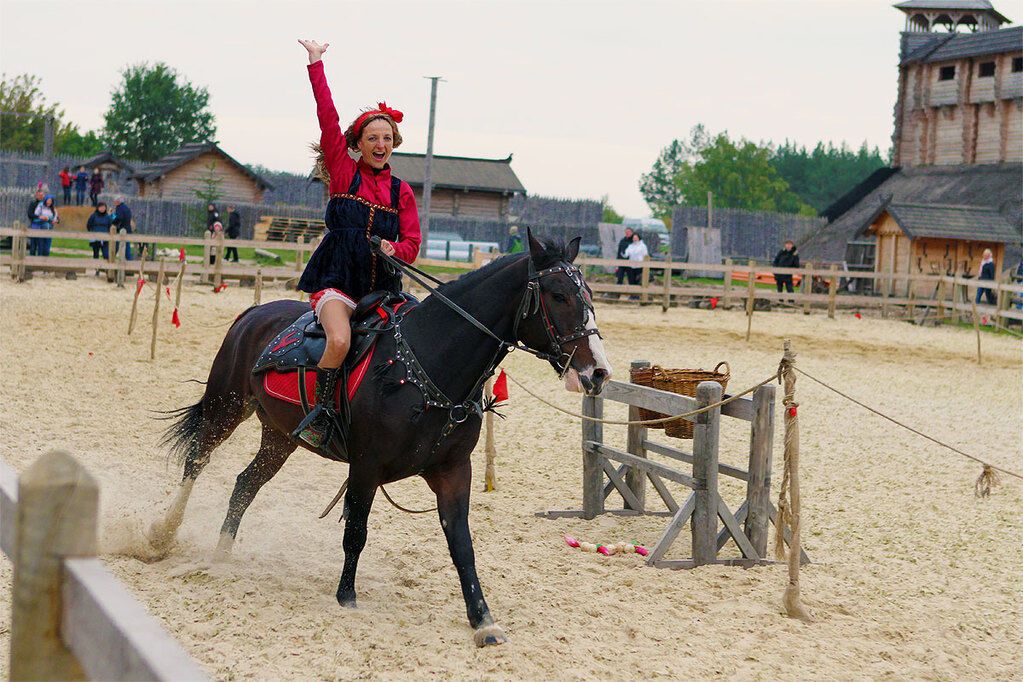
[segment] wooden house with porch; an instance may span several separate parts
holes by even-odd
[[[214,143],[187,143],[174,152],[137,170],[132,176],[138,187],[138,196],[189,201],[196,201],[195,190],[203,188],[206,180],[211,177],[219,180],[218,188],[223,202],[262,203],[264,191],[273,187],[270,183],[231,157]]]
[[[875,273],[978,276],[984,249],[992,250],[996,272],[1000,272],[1004,264],[1006,245],[1019,240],[1018,230],[998,211],[986,207],[885,202],[879,205],[857,233],[856,237],[869,236],[876,238]],[[933,295],[933,284],[894,280],[888,290],[892,295],[907,296],[913,283],[915,295]]]
[[[79,166],[84,166],[89,174],[98,169],[103,176],[105,184],[104,191],[108,194],[116,194],[122,192],[126,189],[124,185],[131,185],[130,179],[136,169],[129,163],[107,150],[79,163],[72,168],[72,175],[76,173]]]

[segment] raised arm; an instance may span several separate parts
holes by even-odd
[[[314,41],[298,40],[308,52],[309,60],[308,72],[317,108],[317,115],[321,132],[320,145],[324,156],[326,167],[331,179],[330,191],[344,191],[347,187],[356,171],[356,165],[347,152],[347,145],[339,124],[339,118],[327,83],[321,58],[330,43],[320,45]]]

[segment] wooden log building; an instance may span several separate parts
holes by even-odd
[[[864,224],[857,236],[871,235],[876,238],[876,257],[874,270],[879,273],[893,273],[939,275],[978,275],[983,251],[991,249],[997,273],[1005,264],[1005,246],[1019,237],[1012,226],[998,211],[986,208],[932,204],[914,204],[886,201],[880,205]],[[911,283],[899,281],[890,288],[890,293],[901,296],[908,295]],[[916,295],[933,295],[933,285],[916,282]]]
[[[873,224],[880,204],[931,206],[932,229],[966,219],[978,221],[965,232],[958,228],[952,233],[972,243],[1005,244],[1004,267],[1016,264],[1023,253],[1023,27],[1000,28],[1010,20],[995,10],[989,0],[910,0],[894,5],[907,16],[901,39],[897,101],[894,114],[892,166],[875,172],[822,213],[830,222],[799,245],[804,258],[854,264],[861,252],[864,268],[883,267],[882,242],[873,242],[878,235],[891,235],[884,226],[865,231],[864,226]],[[973,274],[973,262],[957,253],[954,274]],[[1006,235],[1002,221],[992,219],[988,212],[996,211],[1010,228]]]
[[[204,188],[203,180],[212,175],[220,180],[218,188],[222,196],[221,202],[262,203],[265,190],[273,188],[270,183],[234,159],[215,144],[215,143],[187,143],[174,152],[137,170],[131,177],[137,183],[139,197],[196,201],[195,190]]]

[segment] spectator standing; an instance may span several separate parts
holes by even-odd
[[[625,258],[631,261],[642,262],[648,258],[649,252],[639,233],[634,232],[632,236],[632,240],[625,250]],[[636,285],[640,284],[641,268],[637,267],[630,267],[628,272],[629,284]]]
[[[66,205],[70,205],[71,201],[71,191],[72,177],[70,174],[70,170],[69,166],[65,166],[60,172],[59,175],[63,192],[63,203]]]
[[[991,249],[984,249],[979,271],[978,280],[988,280],[992,281],[996,279],[993,255]],[[984,296],[988,305],[995,305],[997,299],[992,289],[978,287],[975,299],[975,303],[981,303],[982,294]]]
[[[620,260],[627,259],[626,250],[631,244],[633,240],[634,231],[627,227],[625,230],[623,239],[619,241],[616,254],[616,258]],[[616,268],[616,283],[621,285],[631,269],[623,266]]]
[[[33,222],[31,224],[31,229],[38,230],[52,230],[55,223],[59,222],[59,218],[55,204],[55,199],[53,195],[47,194],[41,202],[36,205]],[[29,255],[36,256],[49,256],[52,242],[52,238],[34,237],[29,239]]]
[[[94,208],[98,205],[98,198],[100,194],[103,191],[105,183],[100,169],[96,166],[89,181],[90,201]]]
[[[109,235],[110,228],[112,224],[112,215],[108,212],[108,208],[106,202],[99,202],[93,214],[90,215],[87,222],[87,231]],[[104,239],[89,242],[93,252],[93,259],[99,258],[101,251],[104,260],[109,260],[109,255],[108,240]],[[99,276],[99,270],[95,273]]]
[[[772,263],[774,267],[796,268],[800,267],[800,259],[795,245],[791,240],[787,240],[784,244],[784,248],[778,252]],[[780,294],[783,290],[783,286],[787,293],[793,293],[793,275],[789,274],[775,274],[776,288]],[[751,272],[749,276],[754,277],[754,273]]]
[[[74,178],[76,197],[75,203],[79,206],[84,205],[86,191],[89,185],[89,175],[84,166],[80,166]]]
[[[517,225],[511,225],[508,230],[508,236],[506,239],[504,247],[504,253],[509,254],[519,253],[524,251],[524,245]]]
[[[216,221],[207,227],[207,231],[211,239],[215,242],[219,235],[223,230],[223,226],[220,221]],[[211,266],[215,265],[217,257],[220,255],[216,246],[210,246],[209,263]]]
[[[239,238],[241,233],[241,219],[234,205],[227,206],[228,214],[227,238],[234,240]],[[234,263],[239,263],[238,251],[236,246],[230,246],[225,249],[224,259]]]
[[[130,209],[124,202],[124,198],[119,196],[114,199],[114,209],[111,217],[112,223],[115,227],[118,233],[123,229],[129,235],[133,234],[132,224],[132,213]],[[124,243],[125,260],[132,260],[131,241],[127,239]]]
[[[44,200],[45,192],[40,188],[38,188],[35,193],[33,199],[28,203],[27,214],[30,225],[36,218],[35,211],[37,206]]]

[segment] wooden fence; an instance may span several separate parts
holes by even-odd
[[[650,439],[646,425],[628,425],[625,450],[605,443],[601,421],[582,421],[583,485],[581,510],[553,510],[538,515],[546,518],[577,517],[591,519],[606,513],[629,516],[643,514],[670,516],[671,520],[647,558],[648,565],[670,568],[689,568],[712,563],[748,566],[771,563],[767,558],[769,525],[778,514],[770,499],[775,387],[768,383],[756,389],[751,398],[741,398],[685,419],[694,423],[692,453]],[[599,396],[583,398],[583,415],[602,420],[605,400],[627,404],[629,421],[641,420],[639,408],[672,415],[683,414],[718,403],[722,398],[722,387],[716,382],[700,382],[695,398],[628,383],[609,381]],[[751,424],[747,471],[719,462],[719,429],[722,415]],[[718,475],[736,478],[747,483],[746,499],[733,514],[718,492]],[[688,559],[665,559],[666,554],[687,522],[692,528],[692,556]],[[647,508],[646,481],[650,482],[668,511],[655,511]],[[717,554],[731,538],[742,553],[742,558],[719,559]],[[679,505],[666,482],[675,483],[691,490],[687,500]],[[623,498],[623,509],[607,510],[606,499],[615,491]],[[691,463],[691,473],[683,472],[675,462]],[[667,458],[671,463],[654,460],[651,455]],[[639,360],[632,367],[650,365]]]
[[[9,678],[13,680],[153,680],[198,681],[208,679],[200,667],[97,559],[98,485],[85,468],[66,452],[53,451],[36,460],[20,477],[0,459],[0,548],[14,563]]]
[[[1007,271],[996,281],[937,275],[842,271],[835,265],[824,267],[779,268],[754,264],[736,265],[727,258],[724,264],[646,260],[640,263],[624,260],[581,257],[575,259],[594,294],[604,297],[634,297],[639,304],[660,304],[663,309],[695,299],[717,298],[719,306],[726,308],[741,304],[750,309],[757,300],[800,308],[805,314],[814,309],[826,309],[831,318],[838,309],[876,310],[885,316],[897,315],[921,321],[953,319],[970,320],[973,314],[989,317],[1002,327],[1007,320],[1023,321],[1023,311],[1013,307],[1013,300],[1023,296],[1023,284],[1013,283]],[[12,237],[11,255],[0,255],[0,267],[7,265],[15,279],[24,279],[28,270],[69,271],[106,270],[111,281],[123,281],[125,267],[138,272],[140,264],[133,261],[130,266],[117,260],[117,244],[142,242],[157,247],[203,246],[203,260],[186,263],[185,274],[218,286],[227,279],[251,284],[257,278],[296,282],[318,241],[287,242],[237,239],[225,242],[221,234],[217,239],[154,235],[107,235],[109,260],[53,256],[43,257],[26,255],[30,230],[18,224],[15,228],[0,228],[0,237]],[[221,254],[226,245],[289,252],[288,263],[271,266],[234,265],[217,256],[210,265],[210,254]],[[799,290],[789,293],[749,285],[749,279],[759,273],[789,274],[801,277]],[[617,284],[599,280],[595,275],[621,267],[638,267],[641,276],[639,285]],[[476,269],[497,255],[475,253],[472,262],[419,259],[416,264],[466,270]],[[42,237],[95,240],[95,233],[56,231],[30,231]],[[997,298],[997,305],[973,304],[977,288],[991,289]],[[693,282],[683,281],[689,272],[721,273],[721,280]],[[160,263],[148,261],[140,266],[143,274],[156,274]],[[876,294],[848,292],[854,282]],[[915,293],[926,288],[926,296]],[[896,295],[903,288],[909,293]],[[747,280],[736,285],[735,279]]]

